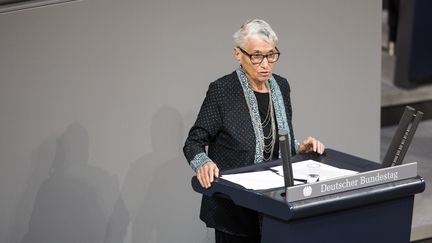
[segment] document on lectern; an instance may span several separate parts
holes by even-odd
[[[284,187],[284,183],[283,172],[282,166],[271,167],[269,170],[232,174],[226,175],[222,175],[221,178],[240,185],[248,189],[257,190],[262,190],[281,187]],[[314,163],[320,164],[320,181],[334,178],[342,176],[352,175],[359,172],[348,170],[342,169],[321,163],[311,160],[307,160],[294,163],[293,162],[294,185],[298,185],[303,184],[302,180],[306,180],[308,173],[307,164]]]
[[[250,172],[226,175],[222,175],[221,178],[240,185],[246,188],[246,189],[261,190],[272,188],[283,187],[284,185],[284,177],[274,172],[269,170],[264,171]]]
[[[319,179],[320,181],[325,180],[332,179],[343,176],[353,175],[358,173],[359,172],[355,171],[344,169],[339,168],[322,163],[312,160],[304,160],[306,161],[302,161],[295,163],[292,164],[294,177],[296,179],[306,179],[308,174],[309,174],[308,164],[318,164],[319,166]],[[270,169],[277,170],[282,176],[283,174],[283,170],[282,166],[275,166],[277,167],[273,167]]]

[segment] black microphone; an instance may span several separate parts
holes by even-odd
[[[285,189],[287,193],[287,188],[294,185],[294,179],[292,170],[291,155],[291,148],[289,139],[288,135],[288,131],[280,129],[279,132],[279,144],[282,157],[282,163],[284,175],[284,179]]]

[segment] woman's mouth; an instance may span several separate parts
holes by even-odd
[[[259,72],[261,76],[265,77],[269,76],[270,72],[268,71],[261,71]]]

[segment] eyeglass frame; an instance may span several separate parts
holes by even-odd
[[[244,54],[248,56],[252,64],[256,65],[257,64],[261,64],[263,62],[264,58],[266,58],[268,63],[274,63],[278,61],[280,57],[281,53],[279,51],[277,47],[275,47],[276,51],[275,53],[271,53],[266,55],[260,54],[250,54],[240,47],[238,46],[236,47]],[[252,62],[252,56],[259,56],[257,55],[262,56],[262,60],[260,62],[256,63]],[[276,60],[272,62],[269,61],[268,56],[273,55],[275,54],[279,55],[278,56]]]

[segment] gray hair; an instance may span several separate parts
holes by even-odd
[[[276,34],[268,23],[263,20],[259,19],[252,19],[254,20],[249,20],[241,26],[241,28],[234,33],[233,37],[235,42],[237,46],[244,47],[249,38],[254,37],[265,41],[269,43],[273,42],[276,46],[278,39]]]

